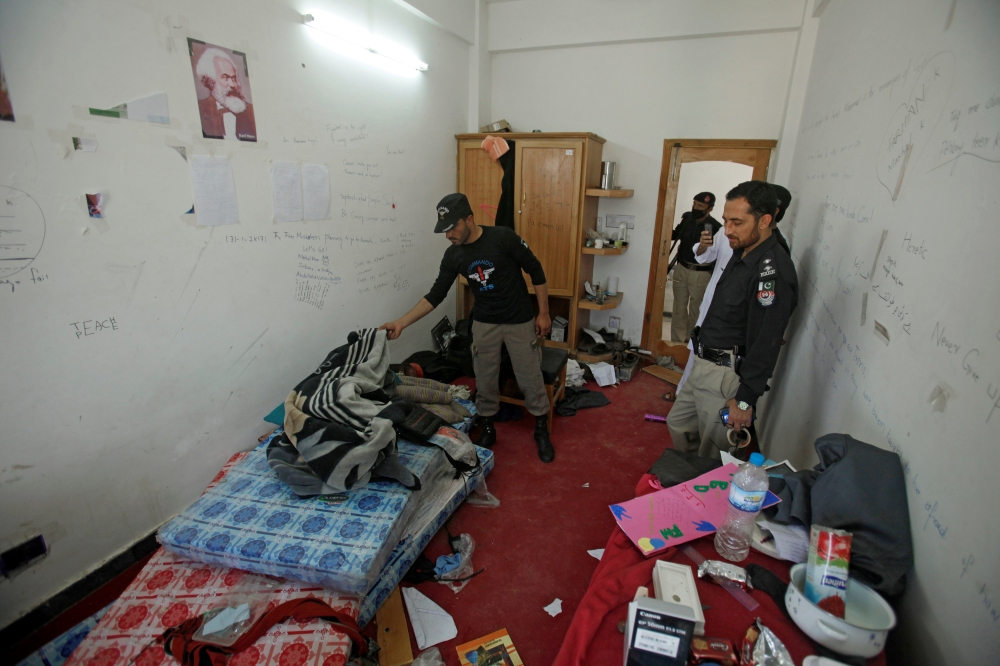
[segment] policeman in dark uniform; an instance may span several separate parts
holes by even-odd
[[[789,255],[779,246],[773,233],[772,220],[778,205],[773,186],[762,181],[747,181],[727,193],[724,212],[725,232],[734,253],[722,273],[703,324],[692,332],[694,351],[692,372],[679,393],[667,421],[675,448],[719,459],[719,450],[730,450],[726,426],[721,422],[720,409],[729,407],[728,426],[738,431],[750,424],[758,399],[766,389],[782,345],[782,336],[797,302],[798,292],[797,275]]]
[[[710,214],[713,209],[716,198],[714,194],[706,191],[694,196],[692,210],[684,213],[680,222],[674,230],[673,236],[678,239],[678,248],[672,278],[673,303],[671,319],[671,341],[684,343],[688,341],[691,331],[699,318],[701,304],[715,266],[714,262],[703,264],[697,262],[692,249],[697,244],[702,233],[709,230],[713,235],[723,226]]]

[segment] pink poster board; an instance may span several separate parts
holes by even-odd
[[[732,462],[687,482],[621,503],[609,506],[618,524],[645,556],[649,557],[672,547],[715,532],[725,519],[728,505],[729,485],[738,468]],[[769,491],[763,505],[768,508],[781,500]]]

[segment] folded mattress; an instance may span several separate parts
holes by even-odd
[[[394,481],[378,481],[336,496],[300,498],[279,481],[268,465],[265,454],[270,438],[280,435],[280,429],[235,464],[195,502],[158,531],[158,540],[170,552],[194,561],[312,583],[345,594],[363,597],[375,585],[402,540],[413,541],[441,517],[443,511],[451,512],[493,464],[491,451],[476,449],[484,469],[472,475],[455,478],[455,471],[441,449],[399,441],[398,448],[401,461],[422,480],[421,490],[411,491]]]

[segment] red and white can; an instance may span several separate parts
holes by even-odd
[[[837,617],[843,618],[846,610],[846,594],[852,538],[852,533],[813,524],[811,528],[809,552],[806,567],[806,577],[804,595],[821,609]]]

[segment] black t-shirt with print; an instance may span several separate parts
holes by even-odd
[[[467,278],[475,300],[471,317],[476,321],[495,324],[516,324],[532,320],[535,315],[521,270],[528,273],[534,285],[545,284],[546,280],[541,264],[522,239],[512,230],[503,227],[481,226],[482,234],[474,243],[450,246],[445,252],[437,279],[425,298],[435,307],[443,301],[458,274]]]

